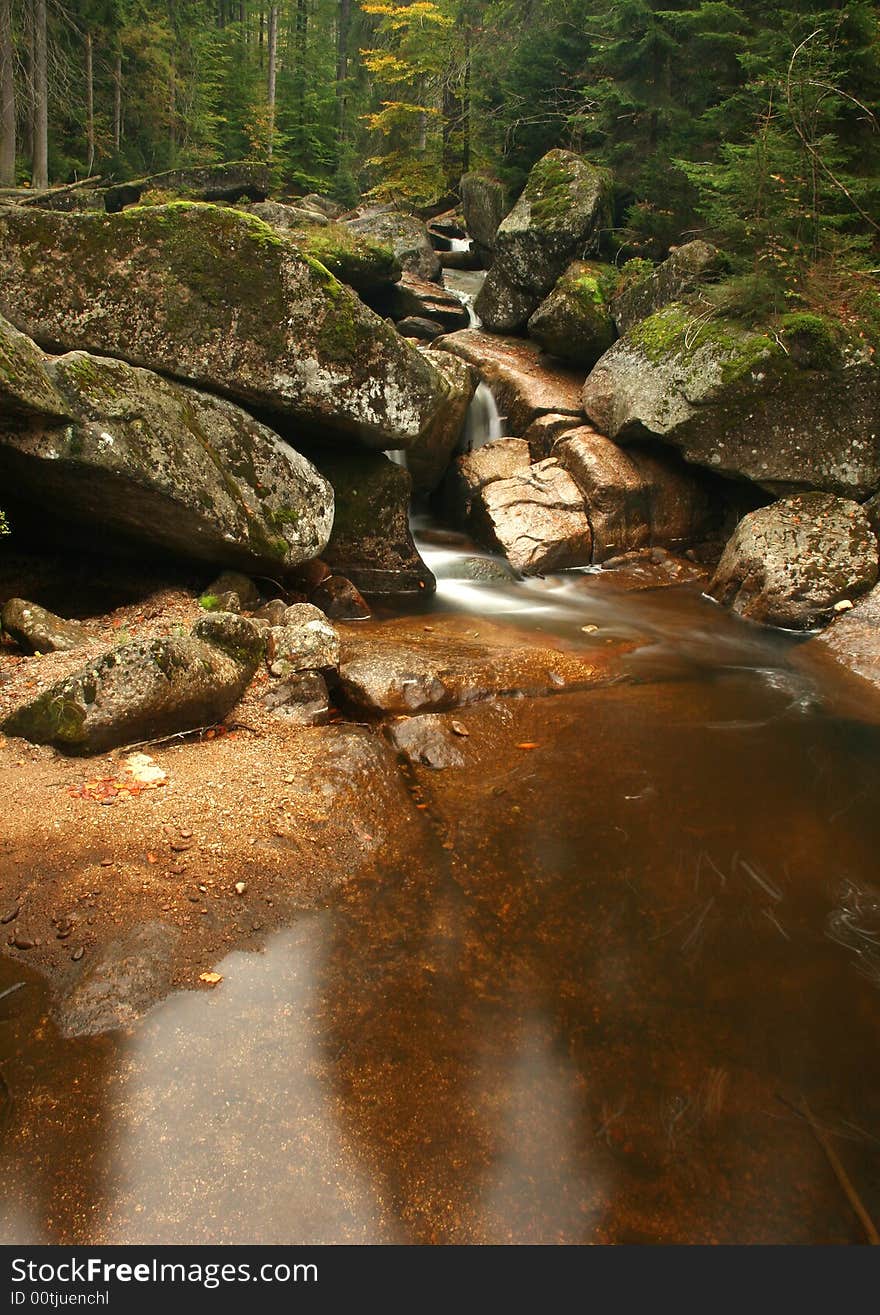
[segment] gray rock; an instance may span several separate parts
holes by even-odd
[[[441,273],[440,259],[431,242],[426,225],[416,217],[388,206],[360,212],[356,216],[345,221],[353,231],[366,235],[390,246],[403,270],[425,280],[438,281]]]
[[[230,205],[246,197],[252,200],[265,199],[270,189],[269,169],[266,164],[244,161],[171,170],[102,189],[104,207],[108,213],[117,212],[127,206],[173,197],[183,200],[207,202],[219,202]]]
[[[2,724],[6,734],[52,745],[71,754],[88,754],[212,724],[222,719],[240,698],[256,670],[263,653],[263,642],[258,629],[242,617],[219,613],[201,618],[188,637],[135,641],[112,649],[74,674],[56,683],[32,702],[18,709]]]
[[[863,350],[851,345],[825,368],[800,368],[780,333],[751,331],[732,321],[707,318],[700,309],[675,304],[638,323],[603,356],[587,378],[583,391],[584,411],[597,429],[621,444],[653,437],[678,449],[688,461],[727,476],[751,480],[774,494],[814,488],[852,498],[863,498],[880,485],[880,371]]]
[[[273,674],[286,676],[296,672],[333,669],[338,665],[340,652],[339,635],[321,610],[309,604],[298,604],[287,608],[283,625],[270,627],[267,638],[267,659]]]
[[[825,494],[811,493],[784,499],[744,516],[726,547],[709,590],[715,598],[751,620],[788,628],[807,629],[831,619],[836,602],[856,599],[875,585],[878,574],[878,544],[863,510],[856,503]]]
[[[317,670],[290,674],[285,678],[273,683],[260,701],[279,719],[292,726],[313,726],[326,724],[329,719],[329,693],[325,679]]]
[[[436,714],[424,714],[419,716],[402,718],[392,723],[388,729],[389,738],[396,749],[413,764],[423,765],[436,770],[462,766],[466,760],[455,742],[455,736],[448,730],[440,716]]]
[[[2,630],[13,638],[26,653],[44,653],[73,650],[87,642],[87,636],[78,622],[63,619],[36,604],[18,598],[7,601],[2,610]]]
[[[503,334],[521,330],[573,258],[582,258],[596,247],[599,231],[610,224],[611,179],[607,172],[591,165],[585,159],[568,151],[554,150],[538,161],[530,173],[522,195],[497,230],[495,259],[475,303],[475,309],[486,328]]]
[[[444,326],[436,321],[419,316],[409,316],[397,322],[397,330],[402,336],[426,342],[430,342],[444,334]]]
[[[460,192],[465,224],[482,264],[487,268],[491,265],[495,251],[497,230],[504,214],[504,190],[501,183],[487,175],[471,171],[461,177]]]
[[[84,960],[71,985],[54,1010],[56,1024],[64,1037],[91,1036],[129,1026],[138,1020],[150,1006],[167,993],[172,983],[173,956],[179,933],[162,921],[152,921],[133,929],[118,939],[107,944],[95,957]]]
[[[608,299],[617,279],[617,272],[613,267],[575,260],[568,268],[528,320],[528,333],[548,353],[573,365],[590,369],[615,340],[617,335]]]
[[[254,217],[232,208],[183,203],[171,206],[137,207],[116,215],[66,215],[7,206],[0,213],[0,312],[46,349],[103,352],[270,411],[288,415],[330,440],[335,434],[377,448],[405,448],[411,445],[445,402],[445,391],[432,365],[297,244]]]
[[[260,606],[261,598],[260,591],[252,579],[240,572],[230,571],[224,571],[207,586],[203,596],[219,596],[228,593],[234,593],[238,595],[241,608],[247,611],[252,611]]]
[[[40,514],[114,533],[136,543],[201,560],[270,572],[291,568],[319,554],[328,539],[333,515],[332,489],[312,465],[270,430],[233,404],[116,360],[76,352],[54,359],[42,357],[43,389],[39,389],[36,349],[0,317],[0,358],[7,363],[0,381],[0,398],[15,396],[22,411],[37,397],[30,425],[0,418],[0,479]],[[50,393],[59,399],[53,421],[42,419]]]
[[[723,259],[716,248],[701,240],[694,240],[672,251],[668,258],[653,270],[633,280],[627,280],[627,266],[622,267],[622,288],[612,300],[611,310],[618,332],[623,335],[638,322],[670,304],[688,296],[702,284],[717,279],[722,271]]]

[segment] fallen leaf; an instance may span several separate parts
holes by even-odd
[[[457,735],[463,737],[467,737],[470,733],[466,727],[459,721],[454,720],[450,724],[451,730]]]
[[[200,973],[199,980],[210,986],[215,986],[224,979],[220,973],[213,972]]]
[[[518,749],[523,750],[533,750],[539,747],[538,742],[523,742],[514,746]]]

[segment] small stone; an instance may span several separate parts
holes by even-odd
[[[454,734],[463,737],[468,737],[470,733],[466,727],[459,721],[454,720],[450,723],[450,727]]]
[[[6,925],[14,921],[18,916],[21,909],[21,905],[16,905],[5,912],[0,919],[0,924]]]
[[[247,884],[243,881],[235,882],[235,891],[239,896],[243,896],[246,892],[247,888]]]
[[[845,612],[853,609],[854,605],[850,599],[843,599],[834,604],[833,612],[840,613]]]
[[[11,943],[17,950],[26,951],[35,947],[35,941],[21,934],[17,934],[12,938]]]
[[[83,957],[84,953],[84,948],[81,946],[76,948],[71,956],[72,961],[76,962],[80,961]]]

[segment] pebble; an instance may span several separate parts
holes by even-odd
[[[0,917],[0,924],[6,925],[14,921],[18,916],[20,912],[21,906],[19,905],[10,909]]]
[[[240,881],[235,883],[235,892],[240,896],[244,895],[247,889],[247,885],[244,881]]]
[[[80,961],[83,957],[84,953],[84,948],[81,946],[75,950],[71,956],[72,961],[76,962]]]
[[[35,947],[35,941],[28,938],[22,935],[16,935],[10,940],[13,947],[22,951],[26,951]]]

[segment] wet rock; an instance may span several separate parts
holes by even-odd
[[[701,480],[671,455],[665,460],[641,449],[622,449],[587,427],[564,434],[553,447],[553,455],[570,474],[583,495],[593,534],[593,562],[600,563],[619,554],[649,546],[680,547],[691,543],[707,531],[712,505]]]
[[[523,435],[539,416],[549,413],[572,415],[583,421],[581,395],[584,373],[569,370],[543,356],[538,344],[519,339],[505,338],[471,329],[441,338],[435,345],[438,350],[447,351],[474,365],[490,388],[507,423],[507,432],[516,436]]]
[[[497,231],[504,214],[504,189],[499,181],[487,175],[476,172],[469,172],[462,176],[460,184],[461,203],[467,230],[473,241],[476,252],[483,266],[489,269],[494,258]]]
[[[261,702],[281,720],[293,726],[312,726],[326,724],[329,719],[329,695],[325,678],[317,671],[307,671],[299,673],[292,673],[284,679],[274,683],[262,697]]]
[[[389,739],[396,749],[412,763],[419,764],[438,770],[463,765],[465,760],[460,748],[456,745],[454,735],[446,727],[441,718],[434,714],[425,714],[420,716],[404,718],[394,722],[388,728]]]
[[[371,614],[370,609],[362,595],[353,583],[342,575],[331,575],[317,587],[312,596],[312,602],[332,620],[359,620],[368,618]]]
[[[267,638],[267,659],[274,675],[286,675],[302,671],[333,669],[338,665],[340,649],[339,635],[321,610],[309,604],[300,604],[287,608],[283,626],[270,627]]]
[[[603,356],[587,378],[583,392],[584,410],[596,428],[620,444],[654,437],[678,449],[687,461],[727,476],[751,480],[774,494],[814,488],[847,497],[864,498],[880,484],[880,446],[876,441],[880,411],[880,369],[858,345],[839,350],[829,339],[826,367],[800,368],[786,342],[786,330],[765,333],[747,329],[734,321],[707,318],[703,308],[675,304],[638,323]]]
[[[815,649],[827,653],[852,672],[880,688],[880,586],[875,586],[850,609],[833,620],[829,626],[806,645],[804,653]]]
[[[490,482],[481,490],[482,515],[489,527],[492,538],[514,568],[526,575],[537,574],[590,564],[592,557],[592,534],[581,491],[563,467],[554,458],[547,458],[510,478]]]
[[[471,452],[463,454],[455,459],[443,487],[442,494],[443,505],[449,519],[469,530],[477,537],[485,537],[489,531],[484,516],[482,494],[487,485],[495,481],[514,478],[526,473],[531,465],[528,445],[523,439],[496,439]]]
[[[695,240],[673,250],[667,259],[653,270],[647,269],[635,276],[628,277],[627,265],[623,266],[621,285],[612,301],[611,310],[618,332],[622,335],[643,319],[696,291],[701,284],[716,280],[722,272],[723,260],[716,248],[701,240]]]
[[[498,228],[495,241],[495,259],[474,305],[485,327],[500,334],[520,331],[571,261],[595,248],[599,231],[610,223],[611,180],[609,174],[571,152],[554,149],[533,166],[520,199]]]
[[[319,553],[328,537],[333,513],[332,490],[311,464],[270,430],[233,404],[117,360],[75,352],[55,359],[32,355],[37,349],[0,318],[0,353],[6,364],[0,394],[17,394],[22,409],[29,406],[38,367],[46,379],[45,391],[61,399],[57,421],[42,420],[37,408],[29,424],[18,424],[0,416],[0,477],[38,522],[53,518],[134,543],[196,559],[267,571],[290,567]]]
[[[444,334],[444,327],[436,321],[418,316],[410,316],[400,320],[397,324],[398,331],[402,336],[423,341],[430,342]]]
[[[4,606],[0,615],[3,630],[27,653],[42,653],[73,650],[87,642],[87,636],[78,622],[65,620],[37,605],[21,599],[11,599]]]
[[[263,622],[270,626],[278,626],[283,624],[288,605],[284,600],[275,598],[269,601],[253,613],[252,620]]]
[[[620,677],[615,665],[621,649],[608,646],[587,655],[542,648],[483,641],[458,634],[422,635],[415,637],[346,636],[339,670],[340,696],[358,711],[369,714],[411,714],[423,711],[441,711],[493,697],[523,695],[534,696],[554,694],[564,689],[587,688]]]
[[[432,493],[440,484],[449,466],[452,456],[462,439],[470,405],[477,387],[478,377],[476,370],[464,361],[449,353],[427,349],[426,353],[448,384],[448,403],[405,456],[414,493],[423,496]]]
[[[409,317],[420,317],[441,325],[444,333],[467,327],[469,320],[467,311],[457,296],[435,283],[420,279],[411,274],[406,274],[392,289],[386,302],[375,305],[376,309],[388,314],[397,321],[402,321]]]
[[[458,557],[444,568],[443,576],[444,580],[466,580],[478,583],[510,583],[518,578],[517,572],[505,561],[487,557],[472,556],[468,557]]]
[[[617,334],[610,307],[610,299],[618,278],[618,272],[613,266],[577,261],[571,264],[528,320],[528,333],[548,353],[575,366],[590,369],[615,340]]]
[[[90,1036],[129,1026],[142,1016],[151,1005],[171,988],[174,952],[178,937],[177,931],[161,921],[153,921],[136,928],[109,944],[77,972],[72,985],[55,1007],[55,1020],[62,1035],[67,1037]],[[71,956],[76,961],[82,959],[81,949]]]
[[[346,576],[368,598],[385,595],[418,594],[435,587],[434,578],[416,551],[409,524],[409,508],[412,485],[408,471],[384,456],[350,449],[346,452],[313,452],[313,459],[334,489],[336,513],[331,537],[323,556],[333,573]]]
[[[52,744],[70,754],[89,754],[219,722],[241,697],[263,656],[263,642],[258,629],[242,617],[219,613],[201,618],[188,637],[135,641],[112,649],[74,674],[56,683],[32,702],[18,709],[3,724],[4,733],[42,744]]]
[[[250,215],[232,209],[182,203],[172,206],[138,207],[116,215],[65,215],[7,206],[0,215],[0,239],[5,255],[0,271],[0,311],[44,348],[103,352],[230,396],[251,406],[293,417],[302,426],[320,429],[325,441],[337,435],[377,448],[404,448],[412,444],[445,400],[442,386],[430,363],[290,238]],[[40,277],[33,277],[34,252],[39,252]]]
[[[772,625],[802,629],[828,621],[840,600],[855,600],[874,586],[878,573],[878,545],[864,512],[856,503],[825,494],[813,493],[787,498],[748,514],[738,525],[723,554],[709,589],[714,598],[750,619]]]
[[[424,280],[435,281],[439,280],[441,269],[440,260],[431,242],[426,225],[415,216],[396,210],[392,207],[381,207],[361,212],[344,222],[356,233],[364,234],[390,247],[403,270]]]
[[[207,586],[204,593],[209,596],[221,596],[227,593],[237,593],[242,610],[252,611],[260,606],[261,598],[260,591],[252,579],[240,572],[230,571],[224,571]]]
[[[522,436],[527,443],[533,461],[538,461],[551,455],[556,441],[564,435],[578,429],[583,428],[583,417],[570,414],[560,414],[548,413],[539,416],[532,422]]]

